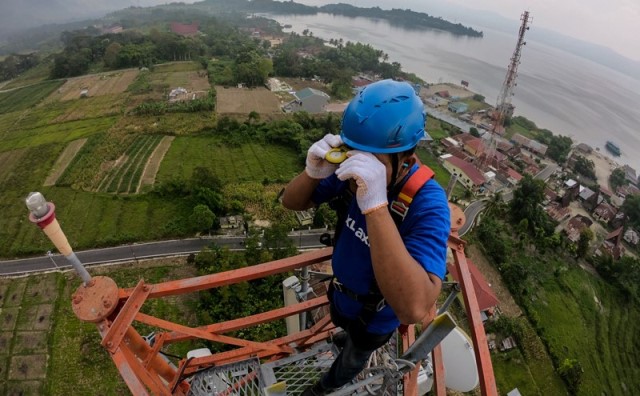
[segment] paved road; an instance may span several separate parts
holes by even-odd
[[[244,236],[220,236],[211,238],[197,238],[125,245],[110,248],[86,250],[76,252],[77,256],[84,265],[123,262],[156,257],[177,256],[182,256],[198,252],[204,247],[213,242],[221,246],[226,246],[233,250],[244,249]],[[55,254],[50,257],[43,253],[44,256],[17,260],[0,261],[0,275],[7,275],[46,271],[55,269],[55,265],[65,268],[70,266],[65,258],[59,254]],[[288,235],[299,248],[313,248],[322,247],[319,241],[319,237],[324,231],[306,231]]]
[[[459,229],[459,235],[462,236],[467,233],[472,226],[475,220],[477,215],[483,210],[486,204],[486,200],[480,200],[472,203],[466,208],[464,212],[466,221],[464,225]]]

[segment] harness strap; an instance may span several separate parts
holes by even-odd
[[[406,216],[413,199],[421,187],[432,178],[434,177],[434,172],[427,166],[422,164],[418,169],[404,184],[400,192],[394,201],[393,200],[389,206],[390,212],[397,226],[402,222]]]

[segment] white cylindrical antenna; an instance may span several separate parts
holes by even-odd
[[[31,192],[25,200],[27,207],[30,211],[29,220],[40,227],[54,244],[60,253],[66,257],[83,281],[85,286],[89,285],[92,279],[90,275],[75,254],[72,249],[55,216],[55,204],[48,202],[40,192]]]

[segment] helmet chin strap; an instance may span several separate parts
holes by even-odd
[[[399,157],[398,153],[394,153],[391,155],[392,171],[391,178],[390,182],[387,187],[387,191],[392,191],[394,188],[396,184],[397,180],[399,163]]]

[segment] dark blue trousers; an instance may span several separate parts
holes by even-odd
[[[366,326],[361,319],[350,320],[341,316],[331,303],[330,308],[331,317],[334,324],[344,329],[348,335],[344,347],[332,365],[329,371],[321,380],[322,387],[327,390],[338,388],[348,383],[358,375],[364,368],[371,354],[377,349],[388,342],[393,333],[383,335],[373,334],[366,331]]]

